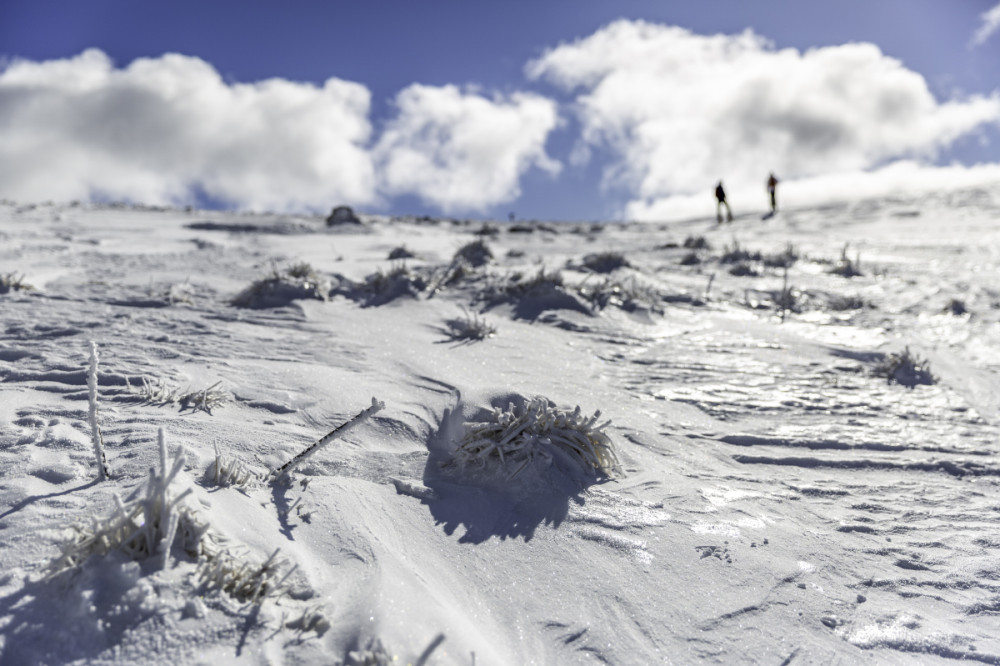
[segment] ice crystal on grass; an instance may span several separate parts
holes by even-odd
[[[930,371],[928,362],[913,354],[907,346],[902,353],[890,353],[872,369],[872,375],[879,377],[885,377],[888,383],[897,383],[911,389],[920,384],[931,385],[935,383],[936,379]]]
[[[453,462],[463,468],[497,468],[506,474],[508,479],[515,477],[531,464],[539,462],[548,466],[556,456],[566,457],[586,472],[606,477],[610,477],[620,473],[620,467],[612,442],[604,431],[610,422],[599,423],[600,411],[589,417],[583,415],[579,406],[573,411],[563,410],[545,398],[537,397],[520,406],[510,402],[505,410],[495,406],[485,420],[465,423],[465,433],[453,455]]]
[[[402,296],[416,297],[427,288],[427,282],[423,276],[409,269],[404,262],[397,262],[386,272],[380,269],[366,277],[362,290],[365,294],[365,305],[370,306],[382,305]]]
[[[260,309],[284,306],[295,300],[308,299],[327,300],[329,285],[315,271],[309,264],[303,262],[291,266],[283,271],[273,270],[269,276],[253,283],[232,299],[231,304],[237,307]]]

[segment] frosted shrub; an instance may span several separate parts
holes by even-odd
[[[329,286],[309,264],[303,262],[294,265],[283,271],[273,270],[270,276],[252,283],[231,300],[233,306],[258,309],[284,306],[295,300],[308,299],[327,300],[329,290]]]
[[[928,362],[916,356],[906,347],[902,353],[890,353],[872,369],[872,375],[880,377],[885,377],[888,383],[897,383],[906,387],[912,389],[918,384],[931,385],[935,383],[936,379],[930,371]]]
[[[416,257],[415,254],[403,245],[404,246],[399,246],[391,250],[388,255],[388,260],[402,260]]]
[[[641,283],[634,277],[626,281],[613,280],[609,277],[597,284],[582,284],[579,288],[580,294],[597,310],[602,310],[609,306],[614,306],[631,313],[642,308],[659,314],[663,313],[663,297],[655,288]]]
[[[572,412],[559,408],[545,398],[537,397],[520,406],[510,403],[506,409],[495,407],[483,421],[465,423],[465,433],[453,455],[453,462],[461,468],[500,469],[509,479],[515,477],[531,464],[538,462],[548,466],[556,456],[567,457],[586,472],[607,477],[620,473],[619,463],[611,441],[604,431],[610,422],[599,424],[600,411],[589,417],[583,415],[578,407]]]
[[[862,276],[863,274],[860,267],[860,252],[857,253],[854,260],[848,257],[848,251],[849,245],[846,243],[842,250],[840,259],[829,272],[829,273],[841,276],[847,278]]]

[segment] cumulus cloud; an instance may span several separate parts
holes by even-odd
[[[452,85],[437,87],[414,84],[401,91],[395,99],[398,115],[387,124],[374,150],[384,191],[389,195],[413,194],[446,212],[457,210],[483,210],[492,205],[510,201],[518,197],[520,178],[530,168],[537,167],[555,174],[560,171],[560,164],[549,157],[545,150],[546,137],[559,123],[556,105],[550,100],[526,92],[488,98],[472,90],[462,90]]]
[[[984,43],[995,33],[1000,29],[1000,2],[996,6],[980,15],[981,24],[971,39],[971,46],[978,46]]]
[[[14,61],[0,73],[0,195],[20,200],[109,198],[166,204],[191,202],[196,191],[242,208],[281,210],[328,207],[331,202],[367,203],[375,199],[376,187],[372,159],[366,148],[371,131],[368,115],[370,96],[365,86],[331,78],[321,86],[276,79],[249,84],[225,82],[212,66],[200,59],[170,53],[158,58],[137,60],[118,70],[104,53],[94,48],[72,58],[42,62]]]
[[[737,35],[702,36],[677,27],[621,19],[588,37],[551,49],[525,68],[529,78],[546,80],[572,93],[586,144],[610,149],[617,159],[605,172],[606,184],[621,186],[632,198],[624,213],[633,219],[664,213],[666,201],[681,202],[685,196],[708,198],[716,181],[724,178],[728,189],[760,192],[769,170],[789,181],[831,173],[870,170],[899,158],[925,159],[984,124],[1000,121],[1000,95],[939,102],[930,94],[924,78],[870,44],[857,43],[809,50],[777,49],[750,30]]]

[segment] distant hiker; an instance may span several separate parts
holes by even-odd
[[[717,201],[717,221],[721,224],[723,220],[722,215],[722,208],[724,205],[727,213],[726,222],[732,222],[733,218],[730,207],[726,198],[726,194],[721,181],[720,180],[715,190],[715,194]]]
[[[767,190],[769,194],[771,213],[775,213],[777,209],[776,204],[776,186],[779,182],[772,171],[769,175],[767,182]]]

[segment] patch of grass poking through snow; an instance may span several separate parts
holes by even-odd
[[[285,582],[295,569],[289,567],[282,575],[279,570],[286,566],[284,560],[279,560],[277,550],[261,564],[255,564],[251,556],[241,548],[235,549],[222,538],[212,533],[208,524],[184,501],[191,492],[190,486],[181,492],[174,488],[178,475],[185,465],[184,455],[178,455],[171,463],[168,458],[163,428],[158,433],[160,471],[151,468],[145,487],[127,502],[116,495],[116,510],[110,518],[92,520],[91,524],[71,526],[69,538],[62,544],[62,553],[50,564],[48,579],[78,570],[88,558],[116,551],[135,561],[153,560],[158,569],[166,569],[172,552],[178,549],[198,564],[198,579],[202,591],[219,590],[242,602],[260,603],[264,598],[283,595],[288,591]]]
[[[214,448],[216,458],[206,471],[204,480],[216,486],[248,488],[257,485],[264,480],[266,475],[253,471],[238,459],[222,455],[219,450],[217,443]]]
[[[24,281],[24,276],[14,273],[0,274],[0,294],[5,294],[14,291],[35,291],[34,287]]]
[[[918,385],[933,385],[936,381],[935,376],[931,373],[928,362],[913,354],[907,346],[902,353],[890,353],[871,370],[872,375],[886,378],[888,383],[894,382],[911,389]]]
[[[452,319],[446,322],[448,336],[452,341],[467,342],[482,341],[494,336],[497,332],[496,327],[490,324],[477,313],[470,313],[463,308],[464,317]]]
[[[188,386],[183,389],[170,386],[158,378],[152,381],[142,376],[142,386],[134,389],[126,376],[127,389],[138,397],[143,403],[157,406],[178,405],[181,410],[204,411],[211,414],[211,410],[228,402],[231,396],[229,393],[219,388],[221,381],[200,390],[191,390]]]
[[[631,265],[623,254],[619,252],[608,251],[593,254],[589,254],[584,257],[582,264],[584,268],[592,272],[599,273],[609,273],[620,268],[630,267]]]
[[[551,464],[555,456],[567,457],[587,473],[610,478],[622,473],[612,442],[604,430],[610,425],[610,421],[599,424],[600,412],[588,417],[582,414],[579,405],[572,412],[558,407],[546,398],[536,397],[521,407],[510,402],[506,410],[495,407],[485,421],[465,423],[466,432],[453,454],[452,461],[461,468],[499,469],[511,480],[533,463]]]
[[[237,307],[259,309],[285,306],[294,300],[313,299],[324,301],[328,298],[329,286],[308,263],[300,262],[280,271],[274,268],[269,276],[253,283],[232,299],[231,304]]]
[[[455,260],[462,259],[471,266],[478,268],[492,262],[494,258],[494,254],[487,244],[481,239],[466,244],[459,249],[455,254],[453,258]]]

